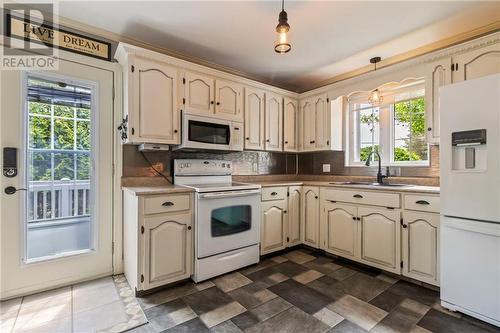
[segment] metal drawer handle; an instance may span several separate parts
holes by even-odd
[[[171,206],[175,205],[174,204],[173,202],[167,202],[169,201],[162,203],[162,206],[166,207]]]
[[[428,201],[424,200],[420,200],[416,201],[416,204],[425,205],[429,205],[430,203]]]
[[[272,197],[273,196],[277,195],[277,192],[271,192]]]
[[[359,194],[356,194],[352,196],[355,198],[363,198],[363,196]]]

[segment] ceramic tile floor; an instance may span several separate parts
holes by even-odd
[[[184,282],[138,299],[149,323],[127,331],[134,333],[179,332],[189,333],[214,332],[228,333],[239,332],[286,332],[307,333],[326,332],[355,333],[359,332],[460,333],[500,332],[500,329],[461,314],[449,312],[440,307],[438,292],[383,274],[379,271],[357,265],[351,262],[336,259],[305,249],[299,249],[262,260],[259,264],[202,283]],[[112,324],[122,320],[115,288],[111,277],[1,303],[2,327],[1,332],[8,332],[14,327],[17,332],[51,332],[56,333],[96,331],[98,326]]]
[[[319,332],[339,333],[376,332],[444,333],[455,332],[479,333],[484,332],[500,332],[500,329],[467,316],[449,312],[440,307],[438,292],[382,274],[381,272],[304,249],[300,249],[265,259],[258,264],[199,284],[185,282],[138,299],[150,323],[129,331],[134,333],[179,332],[193,333],[202,332],[267,332],[271,333],[282,332],[312,333]]]
[[[0,332],[4,333],[11,332],[34,332],[66,333],[73,332],[77,333],[117,331],[143,324],[146,320],[123,275],[114,277],[107,277],[66,287],[5,301],[0,303],[1,315],[1,327]]]

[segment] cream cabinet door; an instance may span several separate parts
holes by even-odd
[[[303,151],[313,151],[315,148],[316,131],[315,112],[313,101],[311,99],[307,99],[302,101],[301,105],[302,131],[302,145]]]
[[[403,265],[402,274],[409,277],[428,283],[439,286],[439,214],[406,211],[403,213],[402,238],[402,257]]]
[[[253,150],[263,150],[265,137],[264,135],[265,127],[265,116],[264,112],[265,108],[265,93],[262,91],[246,87],[245,90],[245,119],[244,123],[245,137],[245,144],[243,148]]]
[[[288,246],[293,246],[301,243],[301,215],[302,193],[302,186],[291,186],[288,190],[288,237],[287,235]]]
[[[312,247],[319,248],[319,202],[319,188],[315,187],[305,186],[303,189],[303,197],[304,197],[302,210],[303,226],[303,243]]]
[[[468,80],[490,75],[500,73],[500,43],[498,43],[490,46],[486,47],[456,56],[453,60],[459,66],[453,74],[453,81],[456,82]]]
[[[373,208],[359,207],[358,212],[360,232],[358,234],[360,239],[359,243],[360,247],[360,260],[365,263],[385,270],[399,274],[400,272],[400,211],[381,208]]]
[[[358,251],[358,231],[357,210],[356,206],[334,203],[328,201],[324,201],[321,222],[323,224],[321,237],[323,242],[323,247],[325,251],[341,256],[356,260],[359,256]]]
[[[282,151],[283,149],[282,141],[283,135],[283,107],[282,96],[276,95],[277,94],[266,93],[265,121],[265,151]]]
[[[191,275],[192,247],[192,240],[191,213],[185,213],[183,214],[178,214],[154,216],[144,218],[143,232],[140,233],[143,238],[143,252],[144,264],[142,276],[144,290],[150,289],[171,282],[187,278]]]
[[[329,139],[329,122],[330,118],[329,113],[330,108],[327,96],[325,94],[314,97],[314,107],[315,134],[314,143],[315,145],[314,150],[325,150],[329,149],[330,142]]]
[[[215,81],[213,78],[191,72],[185,72],[183,80],[184,90],[184,97],[183,102],[185,111],[208,115],[214,113],[215,85]]]
[[[452,62],[451,58],[444,58],[428,65],[426,72],[425,85],[425,103],[426,111],[427,133],[427,139],[429,143],[439,143],[440,132],[439,131],[440,124],[439,123],[439,89],[444,86],[451,84],[452,80]]]
[[[176,68],[157,62],[151,61],[138,57],[134,60],[134,70],[132,74],[134,83],[133,100],[133,109],[137,111],[137,115],[133,118],[135,123],[131,125],[131,130],[134,142],[156,143],[169,144],[180,144],[180,111],[178,105],[179,98],[178,93],[178,72]]]
[[[299,133],[299,110],[297,101],[288,98],[284,98],[284,151],[295,152],[299,150],[299,139],[298,141]]]
[[[220,116],[229,119],[239,121],[243,121],[242,104],[242,88],[239,84],[232,82],[217,79],[215,83],[215,101],[216,99],[215,113]]]
[[[283,200],[279,200],[266,202],[261,202],[261,209],[262,213],[261,220],[261,254],[265,254],[286,248],[287,244],[286,240],[287,220],[286,216],[287,204],[287,199]]]

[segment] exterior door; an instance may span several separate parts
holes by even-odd
[[[262,202],[261,207],[262,212],[261,221],[261,254],[265,254],[286,248],[286,212],[287,200],[277,200],[279,201]]]
[[[235,83],[227,81],[221,80],[216,80],[216,97],[215,95],[216,102],[215,111],[219,116],[233,120],[239,121],[243,121],[242,108],[242,87]]]
[[[283,125],[283,121],[282,98],[281,96],[267,93],[266,96],[265,121],[265,133],[266,137],[265,148],[266,151],[282,151]]]
[[[184,89],[184,107],[185,111],[208,115],[214,113],[214,101],[215,97],[214,84],[214,79],[206,76],[190,72],[186,72],[183,79]]]
[[[304,198],[303,203],[303,226],[304,230],[303,233],[304,241],[303,239],[304,244],[314,247],[319,247],[319,188],[315,187],[303,187],[303,194]]]
[[[113,71],[60,59],[58,71],[3,71],[1,77],[1,135],[2,147],[17,147],[18,175],[12,178],[2,177],[1,212],[2,267],[1,278],[1,298],[12,297],[112,273],[113,169],[113,147],[115,130],[113,124]],[[3,191],[9,185],[19,190],[9,196]]]
[[[400,211],[380,208],[376,208],[358,207],[358,216],[360,219],[360,230],[359,235],[360,239],[359,243],[360,247],[360,259],[367,264],[400,274]]]
[[[324,205],[324,216],[323,220],[324,226],[323,234],[325,251],[350,258],[357,258],[358,254],[357,247],[358,235],[357,209],[355,206],[326,202]]]
[[[265,122],[264,118],[265,100],[265,93],[262,91],[249,88],[245,88],[245,120],[244,124],[245,132],[245,142],[244,149],[260,150],[264,150],[264,145],[265,137],[264,139]]]
[[[299,133],[299,120],[298,103],[294,100],[288,99],[290,98],[285,98],[284,101],[284,151],[295,152],[299,150],[299,145],[298,147],[299,139],[298,141]]]
[[[302,193],[302,186],[292,186],[287,190],[289,191],[288,204],[288,246],[292,246],[301,243],[301,215]]]
[[[179,99],[177,91],[178,83],[178,76],[177,69],[157,62],[153,62],[139,58],[135,59],[134,81],[136,82],[134,94],[134,107],[138,112],[138,134],[135,142],[145,142],[171,144],[180,144],[180,112],[177,104]]]

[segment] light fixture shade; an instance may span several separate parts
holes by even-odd
[[[282,54],[289,52],[291,49],[290,38],[289,33],[290,27],[287,21],[288,21],[287,15],[286,11],[282,10],[279,15],[278,24],[276,27],[277,37],[275,44],[275,52]]]
[[[379,90],[377,89],[376,89],[372,91],[369,98],[368,99],[369,103],[375,106],[375,105],[379,105],[383,102],[383,98],[381,95]]]

